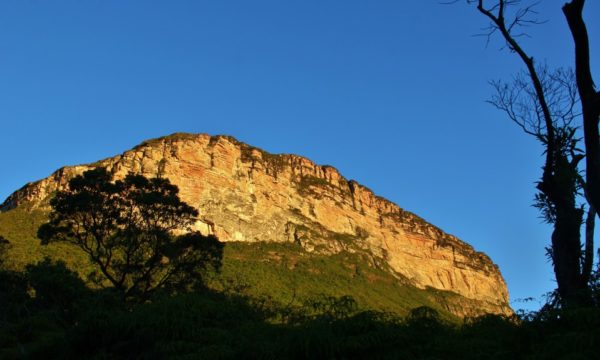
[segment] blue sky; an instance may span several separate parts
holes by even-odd
[[[0,2],[0,157],[3,171],[0,180],[0,195],[2,199],[27,182],[43,178],[61,166],[90,162],[122,152],[146,139],[176,132],[227,134],[274,153],[295,153],[338,168],[344,174],[489,254],[501,268],[512,298],[538,297],[554,287],[552,269],[544,255],[550,232],[531,205],[542,162],[542,148],[486,102],[492,91],[487,81],[509,76],[521,67],[514,55],[500,50],[502,42],[475,36],[487,21],[465,3],[447,7],[435,1],[410,0],[228,1],[113,1],[91,0],[24,1],[8,0]],[[524,47],[538,60],[546,59],[551,66],[572,65],[573,45],[560,9],[564,1],[543,1],[538,9],[546,24],[529,29],[530,37],[522,39]],[[600,80],[600,27],[590,14],[600,14],[599,2],[589,1],[586,10],[595,78]],[[539,303],[514,303],[514,307],[536,307]]]

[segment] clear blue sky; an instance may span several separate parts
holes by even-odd
[[[508,76],[521,67],[513,54],[500,50],[501,42],[474,37],[487,22],[474,9],[462,4],[447,6],[426,0],[204,1],[3,0],[0,4],[0,156],[1,162],[0,195],[2,199],[27,182],[43,178],[61,166],[90,162],[123,152],[143,140],[176,132],[227,134],[274,153],[295,153],[338,168],[341,172],[489,254],[501,269],[513,298],[538,297],[554,287],[552,270],[544,255],[550,232],[531,204],[542,161],[540,146],[485,102],[492,92],[486,81]],[[525,47],[537,60],[546,58],[551,66],[571,65],[573,48],[560,8],[564,1],[543,1],[538,10],[546,25],[530,29],[531,37],[522,39]],[[586,9],[596,81],[600,81],[600,27],[591,14],[600,14],[600,3],[589,0]],[[516,303],[515,308],[538,306]]]

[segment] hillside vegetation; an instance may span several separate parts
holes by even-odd
[[[405,318],[388,312],[361,311],[351,297],[324,297],[299,305],[282,307],[269,301],[236,295],[229,295],[208,290],[172,296],[155,297],[152,302],[127,307],[111,290],[90,290],[78,277],[61,263],[44,261],[34,266],[28,266],[24,274],[0,270],[0,280],[4,286],[0,300],[0,359],[38,358],[43,359],[279,359],[594,359],[600,350],[600,312],[596,309],[557,312],[549,311],[535,317],[521,319],[490,315],[456,324],[442,319],[436,311],[427,307],[414,308]]]
[[[94,288],[83,278],[94,267],[76,248],[63,244],[41,245],[35,234],[38,227],[47,217],[43,211],[21,207],[0,215],[0,234],[11,242],[0,270],[0,358],[88,359],[236,359],[240,358],[293,359],[586,359],[595,358],[600,350],[600,313],[596,307],[566,311],[548,310],[534,314],[509,317],[493,315],[460,320],[443,309],[443,303],[461,306],[453,294],[418,289],[406,284],[378,265],[368,253],[344,252],[328,256],[308,253],[295,243],[226,243],[221,272],[209,274],[206,288],[186,293],[156,295],[151,301],[135,304],[124,303],[117,293],[109,288]]]
[[[226,242],[221,272],[210,275],[207,285],[213,290],[230,294],[241,295],[256,299],[267,299],[278,305],[290,304],[297,305],[319,298],[330,297],[352,296],[361,310],[387,311],[403,316],[414,308],[425,305],[435,309],[447,320],[458,321],[457,317],[449,312],[440,303],[448,302],[452,304],[460,303],[460,296],[432,289],[422,290],[401,282],[388,271],[379,267],[367,253],[354,253],[344,252],[332,255],[309,254],[299,245],[293,243],[253,242]],[[64,262],[68,268],[76,272],[83,280],[94,268],[84,253],[72,245],[59,243],[42,246],[36,235],[37,229],[47,218],[46,212],[38,209],[33,210],[22,206],[0,214],[0,234],[10,241],[11,245],[8,250],[6,267],[20,272],[28,265],[37,263],[46,257]]]

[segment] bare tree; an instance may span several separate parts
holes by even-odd
[[[595,91],[595,86],[591,72],[590,61],[589,40],[586,25],[583,19],[583,9],[585,4],[585,0],[574,0],[565,4],[562,9],[568,23],[574,41],[575,49],[575,69],[577,85],[581,102],[583,121],[585,148],[586,146],[586,175],[588,195],[590,203],[596,208],[600,209],[600,136],[598,125],[600,118],[600,92]]]
[[[536,3],[524,4],[519,0],[497,0],[488,2],[481,0],[466,0],[470,4],[476,4],[477,10],[490,21],[483,35],[489,38],[497,33],[501,35],[509,51],[517,55],[525,66],[525,70],[516,75],[510,82],[496,81],[491,83],[496,93],[489,102],[502,111],[526,133],[533,136],[543,144],[545,157],[542,176],[537,185],[538,192],[535,198],[535,206],[539,208],[546,221],[553,224],[551,245],[547,250],[553,264],[562,306],[577,306],[585,303],[589,293],[589,282],[593,261],[593,232],[596,213],[593,198],[598,190],[593,190],[597,181],[587,173],[587,183],[580,174],[579,164],[586,154],[576,146],[578,142],[576,120],[582,115],[579,111],[581,89],[579,69],[574,74],[572,70],[558,69],[551,72],[545,64],[537,64],[517,40],[525,34],[523,27],[543,23],[537,18]],[[589,204],[586,225],[585,247],[581,243],[581,231],[584,209],[577,201],[582,196]],[[596,153],[598,150],[598,124],[596,115]],[[584,125],[587,152],[589,152],[587,129]],[[585,122],[585,108],[582,100],[581,105]]]

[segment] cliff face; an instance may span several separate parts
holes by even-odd
[[[463,314],[486,312],[510,314],[506,285],[497,267],[485,254],[475,251],[472,247],[372,192],[354,181],[348,181],[333,167],[317,165],[308,159],[294,155],[273,155],[226,136],[176,134],[148,141],[122,154],[93,164],[61,168],[48,178],[27,185],[10,196],[2,206],[1,210],[8,210],[26,202],[39,204],[54,192],[65,188],[70,178],[96,166],[104,166],[118,179],[131,172],[149,177],[163,176],[179,187],[181,199],[199,209],[200,218],[196,225],[197,231],[214,234],[223,241],[263,241],[296,242],[306,250],[327,253],[343,251],[366,251],[372,254],[373,262],[386,267],[397,275],[399,281],[410,283],[418,287],[452,291],[467,299],[472,310],[462,310]],[[453,309],[455,313],[461,313],[460,309]]]

